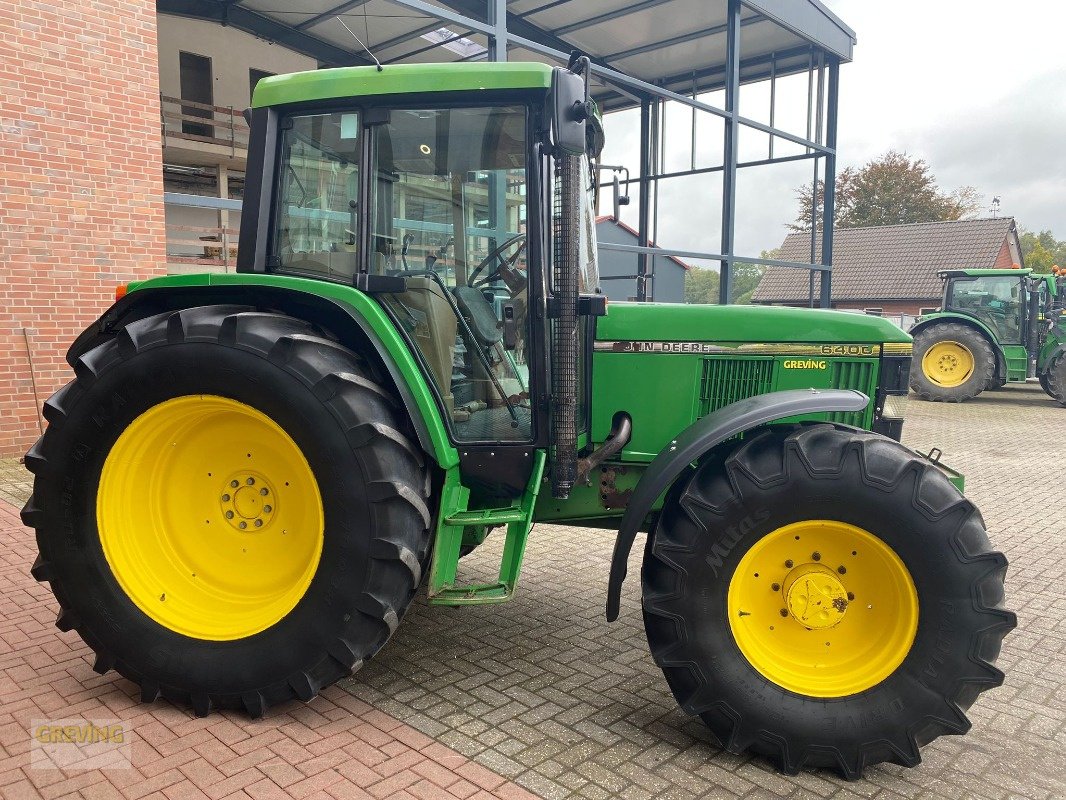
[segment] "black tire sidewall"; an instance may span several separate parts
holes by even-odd
[[[331,641],[360,621],[352,609],[366,578],[373,512],[366,500],[366,474],[332,413],[303,382],[267,359],[252,352],[210,343],[183,343],[148,350],[132,356],[107,370],[89,387],[49,444],[50,466],[64,481],[38,480],[35,492],[42,508],[62,509],[64,535],[41,541],[42,552],[52,564],[63,592],[83,596],[78,604],[79,628],[98,652],[120,653],[126,670],[149,676],[165,687],[192,687],[222,696],[255,687],[264,691],[281,676],[314,669],[322,657],[322,643]],[[318,567],[307,590],[292,611],[271,627],[250,637],[229,641],[209,641],[187,637],[165,628],[140,611],[118,584],[103,554],[96,522],[96,501],[101,469],[119,434],[140,414],[164,400],[195,394],[219,395],[250,405],[277,422],[298,445],[317,480],[325,514],[324,543]]]
[[[996,361],[993,349],[983,334],[964,324],[948,322],[937,324],[919,331],[914,338],[913,366],[911,372],[913,389],[922,396],[936,399],[961,400],[973,398],[985,390],[994,378]],[[967,381],[955,387],[946,387],[933,383],[925,374],[923,362],[926,352],[935,344],[944,341],[956,341],[967,348],[974,359],[974,369]]]
[[[908,730],[929,711],[932,697],[950,697],[972,634],[969,625],[971,580],[960,572],[958,557],[951,546],[950,525],[930,519],[912,504],[915,483],[905,478],[896,492],[864,483],[857,465],[836,475],[812,476],[792,462],[789,481],[761,489],[741,480],[739,495],[729,502],[703,535],[680,534],[693,542],[690,553],[668,547],[657,550],[658,530],[648,541],[649,554],[684,569],[681,596],[655,604],[677,618],[695,621],[685,626],[683,653],[671,657],[699,665],[705,679],[750,728],[771,732],[786,729],[800,742],[852,751],[858,742],[897,739],[899,730]],[[858,526],[880,538],[895,551],[909,570],[919,598],[919,619],[914,642],[902,664],[881,683],[860,693],[838,698],[807,697],[785,689],[760,674],[739,650],[728,622],[728,585],[743,556],[761,537],[787,524],[812,519],[834,520]],[[711,470],[694,474],[692,481],[729,481],[724,475]],[[667,678],[688,680],[683,671],[672,676],[668,669]],[[672,687],[679,697],[693,687]],[[685,710],[699,714],[707,710],[699,706]],[[675,542],[677,534],[661,538]],[[693,700],[706,704],[707,696]]]

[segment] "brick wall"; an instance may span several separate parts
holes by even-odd
[[[71,376],[62,356],[72,339],[110,304],[117,283],[165,272],[165,260],[155,3],[147,0],[27,2],[0,0],[0,456],[23,452],[39,433],[26,335],[32,352],[38,404]]]
[[[1006,238],[1001,247],[996,260],[992,266],[995,269],[1008,269],[1013,267],[1015,260],[1012,255]]]

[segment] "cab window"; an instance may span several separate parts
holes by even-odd
[[[406,277],[407,291],[382,297],[416,348],[439,395],[457,441],[527,441],[532,438],[527,300],[527,114],[524,106],[392,109],[387,123],[373,126],[371,170],[370,272]]]
[[[971,278],[954,278],[949,304],[950,308],[970,314],[985,324],[995,332],[999,340],[1004,343],[1021,343],[1023,301],[1022,282],[1019,276],[983,276]]]
[[[273,251],[276,268],[333,279],[350,280],[357,270],[360,142],[359,115],[353,112],[292,116],[282,124],[279,193],[275,216]]]

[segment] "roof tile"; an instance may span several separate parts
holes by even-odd
[[[862,228],[839,228],[834,232],[833,253],[833,299],[849,301],[935,299],[942,295],[938,271],[957,268],[992,268],[1007,236],[1014,227],[1013,217],[995,218]],[[807,302],[809,289],[809,271],[785,267],[768,267],[752,298],[754,302]],[[779,259],[806,262],[810,255],[810,233],[791,233],[784,239]],[[821,258],[820,240],[816,249],[816,260]]]

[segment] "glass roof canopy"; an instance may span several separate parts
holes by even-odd
[[[856,34],[817,0],[451,0],[178,0],[157,0],[158,11],[219,21],[316,57],[323,66],[388,63],[494,60],[565,62],[571,50],[579,49],[593,59],[593,93],[605,111],[640,107],[641,147],[639,176],[638,245],[608,245],[634,254],[637,299],[653,298],[655,257],[668,255],[715,260],[722,264],[721,302],[731,302],[734,263],[772,263],[809,269],[821,274],[820,291],[812,291],[812,303],[829,306],[832,249],[838,73],[839,65],[851,60]],[[825,182],[826,196],[811,221],[822,242],[822,263],[798,263],[741,257],[733,252],[736,170],[803,158],[813,161],[813,177]],[[651,247],[659,180],[721,172],[722,244],[717,254]],[[667,173],[662,172],[663,102],[675,102],[719,118],[724,128],[721,164]],[[744,84],[802,74],[808,74],[806,133],[774,127],[774,87],[768,124],[738,114],[739,87]],[[763,132],[770,142],[765,158],[738,162],[737,138],[741,127]],[[698,97],[716,91],[725,101],[718,107]],[[787,145],[788,155],[774,156],[774,140]]]

